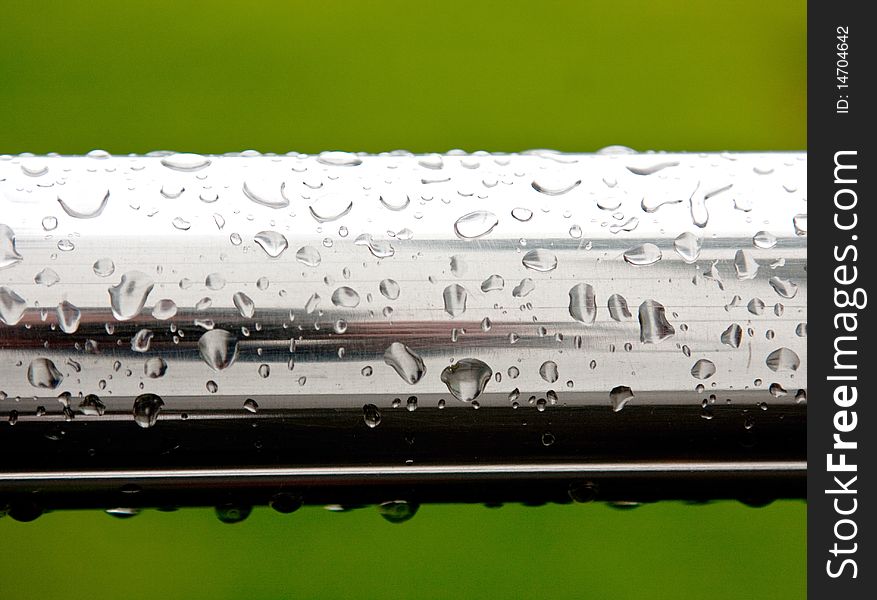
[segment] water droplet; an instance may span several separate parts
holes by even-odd
[[[199,340],[198,345],[200,355],[206,364],[213,370],[218,371],[228,368],[234,363],[238,356],[238,341],[230,332],[220,329],[213,329],[204,333]]]
[[[632,173],[636,175],[645,176],[653,174],[668,168],[680,165],[678,161],[664,161],[662,162],[658,162],[650,165],[642,166],[627,166],[626,168]]]
[[[393,500],[395,501],[385,502],[378,506],[378,512],[384,519],[391,523],[401,523],[409,520],[415,515],[419,508],[418,504],[400,500]]]
[[[167,183],[162,186],[160,190],[160,194],[164,197],[168,199],[175,199],[180,197],[185,190],[183,186],[177,183]]]
[[[115,270],[115,263],[109,258],[100,258],[93,265],[93,272],[100,277],[107,277],[113,274]]]
[[[270,375],[270,366],[267,364],[261,364],[258,368],[258,372],[260,376],[260,377],[264,379],[269,377]]]
[[[468,294],[465,288],[457,284],[451,284],[444,289],[443,293],[444,309],[450,316],[455,317],[465,312]]]
[[[715,363],[707,359],[700,359],[691,367],[691,375],[697,379],[702,380],[708,379],[714,375],[716,371]]]
[[[363,245],[367,247],[373,256],[377,258],[386,258],[391,257],[395,254],[395,250],[391,244],[386,241],[376,240],[369,234],[362,234],[356,238],[354,242],[355,245]]]
[[[765,304],[760,298],[754,297],[749,302],[747,306],[749,312],[754,315],[762,315],[765,305]]]
[[[164,404],[162,399],[158,396],[150,393],[139,395],[135,400],[133,406],[133,414],[135,422],[142,428],[147,428],[152,427],[156,423],[160,410]]]
[[[769,354],[766,359],[766,364],[771,370],[776,372],[781,371],[796,371],[800,365],[800,357],[792,350],[785,347],[781,347]]]
[[[67,301],[62,301],[57,308],[58,323],[61,330],[65,333],[71,334],[76,332],[79,328],[81,317],[81,311],[75,306]]]
[[[256,401],[248,397],[243,404],[243,408],[247,411],[253,414],[257,413],[258,409],[258,405]]]
[[[807,214],[798,214],[793,217],[793,225],[797,236],[807,236]]]
[[[658,343],[674,335],[675,331],[674,327],[667,321],[664,306],[653,300],[646,300],[639,307],[638,315],[640,326],[640,339],[642,343]]]
[[[121,276],[120,283],[108,289],[112,312],[115,318],[120,321],[129,320],[138,316],[154,286],[153,280],[147,275],[139,271],[129,271]]]
[[[364,421],[369,428],[374,428],[378,426],[382,420],[382,416],[378,408],[373,404],[367,404],[363,406],[363,417]]]
[[[553,361],[546,361],[539,367],[539,373],[543,380],[550,383],[554,383],[558,380],[559,376],[557,364]]]
[[[771,249],[777,244],[777,240],[776,236],[769,232],[765,231],[758,231],[753,237],[752,241],[754,246],[761,249]]]
[[[58,221],[56,217],[52,216],[47,216],[42,219],[42,226],[44,230],[48,232],[56,229],[58,225]]]
[[[400,295],[401,289],[398,283],[392,279],[385,279],[380,282],[379,287],[380,293],[386,298],[390,300],[396,300]]]
[[[320,265],[321,261],[320,251],[312,246],[303,246],[296,252],[296,260],[301,263],[309,267],[316,267]]]
[[[34,276],[34,282],[39,285],[43,285],[47,287],[50,287],[60,282],[60,277],[57,272],[47,266]]]
[[[64,378],[63,374],[58,370],[52,360],[45,358],[36,358],[30,362],[27,372],[27,378],[30,384],[34,387],[44,389],[54,389],[58,387]]]
[[[633,265],[642,266],[654,264],[662,259],[662,251],[654,244],[650,243],[646,243],[642,245],[625,251],[623,256],[625,261]]]
[[[803,323],[799,323],[796,327],[795,332],[798,337],[807,337],[807,324],[802,322]]]
[[[212,273],[207,275],[205,282],[206,287],[211,290],[218,290],[224,288],[226,284],[226,280],[221,274],[217,273]]]
[[[26,300],[13,290],[5,286],[0,286],[0,321],[7,325],[16,325],[22,317],[27,306]]]
[[[275,179],[268,177],[263,178],[255,178],[244,182],[242,189],[245,196],[255,203],[274,209],[280,209],[289,206],[289,201],[285,194],[285,183],[278,183]]]
[[[6,225],[0,223],[0,270],[11,267],[20,262],[24,258],[16,251],[15,240],[15,235],[12,229]]]
[[[248,319],[254,317],[255,305],[253,301],[249,296],[242,292],[236,292],[233,296],[233,302],[242,317]]]
[[[275,231],[261,231],[254,236],[254,240],[270,258],[278,258],[288,247],[288,242],[286,237],[282,234]]]
[[[500,291],[500,290],[504,289],[504,280],[499,274],[495,274],[490,276],[482,282],[481,287],[482,292]]]
[[[252,511],[252,507],[244,505],[232,504],[225,504],[216,507],[215,512],[219,521],[226,524],[233,524],[241,522],[248,518]]]
[[[339,193],[331,193],[318,197],[309,207],[310,213],[315,220],[321,223],[334,221],[341,218],[349,213],[353,207],[353,201],[348,195]]]
[[[393,368],[402,379],[413,385],[419,382],[426,372],[426,368],[422,358],[407,346],[398,342],[394,342],[385,350],[384,357],[384,362]]]
[[[569,312],[573,319],[588,325],[595,323],[597,309],[594,288],[589,284],[580,283],[569,289]]]
[[[362,161],[359,157],[352,153],[340,151],[324,151],[319,154],[317,161],[322,164],[332,166],[336,166],[351,167],[361,165]]]
[[[564,194],[570,191],[581,184],[581,180],[560,176],[556,177],[548,176],[543,176],[538,179],[534,179],[531,184],[532,188],[538,192],[552,196],[556,196]]]
[[[103,416],[106,410],[106,406],[96,394],[88,394],[83,398],[78,407],[82,414],[88,416]]]
[[[139,330],[132,338],[131,343],[131,350],[135,352],[142,353],[148,352],[154,334],[149,330],[144,328]]]
[[[769,279],[769,283],[778,295],[784,298],[790,299],[796,296],[798,289],[798,285],[787,279],[783,279],[777,276],[774,276]]]
[[[110,196],[109,190],[85,189],[77,187],[66,189],[58,195],[57,200],[66,214],[72,217],[80,219],[90,219],[95,218],[101,215],[107,204]]]
[[[153,318],[160,320],[167,320],[172,318],[177,314],[178,308],[174,301],[170,299],[162,299],[155,304],[152,311]]]
[[[620,321],[631,318],[632,314],[630,312],[628,304],[625,298],[619,294],[612,294],[608,300],[608,309],[611,317],[616,321]]]
[[[773,397],[778,398],[787,395],[787,391],[778,383],[772,383],[769,387],[769,392]]]
[[[734,262],[738,280],[750,280],[756,277],[759,266],[748,250],[741,249],[736,251]]]
[[[69,252],[75,249],[74,243],[70,240],[65,238],[58,241],[57,246],[58,249],[63,252]]]
[[[741,344],[743,331],[741,326],[735,323],[730,325],[721,335],[721,342],[724,344],[734,348],[739,348]]]
[[[379,199],[382,205],[388,209],[394,211],[400,211],[405,209],[410,203],[410,197],[403,192],[394,190],[388,190],[380,194]]]
[[[554,254],[542,249],[535,249],[526,253],[522,260],[522,264],[529,269],[540,272],[547,272],[556,269],[558,263],[557,258]]]
[[[175,171],[188,172],[198,171],[205,168],[211,164],[210,160],[204,156],[192,153],[177,153],[162,158],[160,163],[164,166]]]
[[[690,232],[686,232],[679,235],[674,241],[674,249],[686,264],[692,264],[697,261],[701,251],[702,245],[702,239],[696,235]]]
[[[498,223],[498,218],[494,213],[486,211],[476,211],[467,214],[459,218],[454,225],[454,230],[459,237],[466,239],[475,239],[490,233]]]
[[[150,378],[159,378],[163,377],[167,370],[168,366],[166,361],[160,357],[151,357],[144,362],[144,374]]]
[[[533,212],[527,208],[520,207],[512,209],[511,214],[515,219],[521,222],[528,222],[533,216]]]
[[[487,364],[480,360],[472,358],[466,358],[460,360],[444,369],[441,374],[441,380],[455,398],[464,402],[471,402],[480,396],[484,391],[493,374],[492,370]]]
[[[336,306],[347,308],[354,308],[360,304],[360,295],[353,289],[346,286],[341,286],[334,291],[331,298],[332,302]]]
[[[317,293],[313,293],[306,303],[305,306],[305,310],[306,314],[312,314],[318,307],[321,301],[321,297]]]
[[[531,278],[523,278],[519,284],[513,288],[512,293],[513,297],[517,297],[520,298],[525,297],[535,290],[535,284]]]
[[[630,387],[624,386],[617,386],[610,391],[610,400],[613,411],[618,412],[622,410],[629,400],[633,399],[635,396]]]

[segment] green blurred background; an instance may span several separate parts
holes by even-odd
[[[535,147],[587,151],[611,144],[666,150],[784,150],[806,148],[806,2],[722,1],[658,1],[411,2],[376,0],[366,2],[86,1],[0,2],[0,153],[41,152],[82,153],[98,147],[116,153],[168,149],[209,153],[246,149],[313,152],[325,149],[440,151],[453,148],[515,151]],[[28,525],[0,519],[0,598],[187,598],[443,598],[447,597],[658,598],[804,598],[805,589],[805,503],[781,501],[760,510],[722,501],[705,507],[665,503],[622,512],[600,505],[526,507],[425,506],[411,522],[391,526],[370,509],[337,515],[312,507],[285,517],[260,508],[243,524],[223,525],[208,510],[149,512],[123,522],[100,513],[52,513]],[[0,468],[15,458],[0,456]]]

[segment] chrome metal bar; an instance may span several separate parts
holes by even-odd
[[[806,156],[800,153],[642,154],[612,147],[598,154],[359,154],[202,156],[183,154],[0,157],[0,416],[13,426],[0,428],[0,498],[50,507],[208,503],[231,494],[260,501],[275,489],[294,489],[306,502],[373,501],[403,495],[414,500],[559,500],[575,482],[593,482],[602,499],[803,497],[806,402]]]

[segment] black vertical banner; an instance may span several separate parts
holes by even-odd
[[[814,229],[808,232],[808,277],[811,303],[808,309],[808,597],[816,599],[850,600],[875,597],[877,586],[877,533],[873,530],[875,462],[877,458],[877,415],[870,405],[875,402],[869,372],[874,366],[874,340],[870,302],[877,302],[872,282],[875,278],[874,248],[877,243],[877,216],[874,209],[874,153],[868,146],[873,143],[875,100],[870,82],[876,66],[874,22],[865,15],[869,2],[811,0],[808,8],[808,213],[814,217]]]

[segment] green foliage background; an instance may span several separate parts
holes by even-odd
[[[453,148],[513,151],[536,147],[587,151],[611,144],[663,150],[786,150],[806,147],[806,2],[739,0],[663,2],[543,0],[529,2],[456,0],[421,2],[374,0],[368,2],[100,0],[26,2],[0,0],[0,153],[41,152],[82,153],[95,148],[121,153],[166,149],[207,153],[246,149],[313,152],[325,149],[440,151]],[[805,504],[781,501],[761,510],[723,501],[704,507],[665,503],[622,512],[598,505],[541,507],[425,506],[411,522],[391,526],[370,509],[340,515],[309,507],[287,517],[260,508],[242,525],[222,525],[207,510],[149,513],[122,522],[100,513],[52,513],[31,524],[0,520],[0,598],[54,598],[342,598],[550,597],[555,598],[803,598],[805,590]]]

